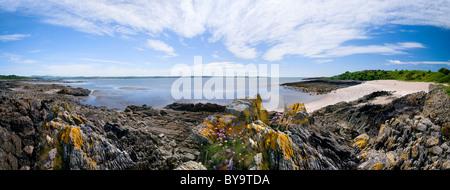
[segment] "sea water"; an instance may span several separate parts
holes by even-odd
[[[167,105],[175,102],[188,103],[204,103],[208,102],[223,105],[227,105],[231,103],[233,99],[227,99],[225,94],[228,86],[233,84],[226,84],[226,80],[224,76],[224,82],[223,89],[216,89],[224,91],[223,98],[217,99],[208,99],[203,96],[201,99],[181,99],[177,100],[173,98],[171,93],[172,85],[179,77],[156,77],[122,78],[113,78],[78,78],[64,79],[67,83],[59,83],[68,86],[75,87],[79,87],[91,90],[91,94],[86,98],[81,99],[79,102],[95,106],[105,106],[109,108],[125,109],[129,105],[145,105],[157,108],[162,108]],[[281,83],[301,81],[304,78],[298,77],[279,77],[279,84],[272,84],[270,78],[263,80],[258,80],[259,83],[263,82],[268,91],[278,90],[279,94],[279,102],[277,110],[293,104],[297,102],[302,103],[307,103],[319,99],[323,95],[314,95],[309,93],[305,93],[279,86]],[[246,85],[244,89],[236,89],[236,78],[234,86],[236,90],[234,98],[238,98],[239,90],[244,90],[246,96],[255,96],[248,93],[258,91],[259,85],[249,85],[249,77],[245,77]],[[202,77],[203,84],[211,77]],[[193,95],[197,89],[192,88]],[[263,105],[268,101],[263,99]]]

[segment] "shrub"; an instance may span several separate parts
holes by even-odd
[[[446,75],[448,75],[450,72],[450,70],[449,70],[445,68],[442,68],[437,71]]]

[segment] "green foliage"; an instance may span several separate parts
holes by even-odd
[[[32,79],[29,77],[20,76],[14,75],[0,75],[0,79]]]
[[[445,83],[449,83],[450,79],[449,70],[445,68],[441,68],[438,72],[425,71],[415,70],[386,71],[382,70],[367,70],[352,72],[346,72],[342,74],[334,76],[329,79],[336,80],[361,80],[365,81],[370,80],[385,80],[392,79],[396,80],[413,81],[434,82]]]
[[[402,70],[398,71],[398,70],[393,71],[375,70],[367,70],[352,72],[345,71],[345,73],[335,76],[329,78],[332,80],[360,80],[364,81],[373,80],[387,80],[391,79],[396,80],[411,81],[430,82],[445,83],[450,84],[450,70],[444,68],[440,68],[438,72],[415,70]],[[450,87],[445,87],[449,95],[450,95]]]
[[[445,68],[442,68],[437,71],[446,75],[448,75],[450,72],[450,70],[449,70]]]

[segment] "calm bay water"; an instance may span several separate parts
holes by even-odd
[[[141,105],[145,104],[157,108],[161,108],[169,104],[174,102],[195,103],[200,102],[204,103],[208,102],[226,105],[232,102],[232,99],[225,99],[227,88],[234,86],[235,97],[242,92],[237,89],[237,85],[243,81],[234,77],[234,84],[227,84],[225,78],[223,78],[223,89],[218,89],[223,95],[223,99],[208,99],[204,96],[200,99],[193,99],[194,95],[199,89],[194,89],[194,79],[191,83],[192,99],[183,99],[177,100],[172,97],[171,89],[173,83],[179,78],[171,77],[150,77],[148,78],[113,78],[73,79],[65,79],[65,81],[69,81],[73,83],[61,83],[73,87],[79,87],[88,89],[92,91],[89,97],[79,101],[83,103],[95,106],[104,106],[111,108],[125,109],[129,105]],[[313,95],[285,88],[276,84],[272,84],[270,78],[258,78],[258,84],[263,85],[266,91],[279,90],[279,101],[278,108],[282,108],[286,105],[289,106],[296,102],[307,103],[318,99],[322,97],[321,95]],[[246,86],[244,90],[246,95],[254,96],[250,92],[255,92],[259,89],[258,85],[249,85],[249,78],[245,78],[245,82]],[[304,78],[296,77],[279,77],[279,84],[290,82],[300,81]],[[203,77],[202,86],[212,77]],[[267,108],[268,100],[263,99],[263,103]]]

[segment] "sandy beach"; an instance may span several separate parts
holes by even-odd
[[[408,94],[417,92],[422,91],[428,92],[428,86],[433,83],[427,82],[410,82],[394,80],[376,80],[370,81],[357,85],[345,88],[338,89],[327,94],[322,98],[318,100],[305,104],[306,108],[308,112],[312,112],[316,110],[326,106],[335,104],[342,101],[353,101],[358,99],[373,92],[380,91],[394,91],[392,95],[395,98],[397,98]],[[390,102],[392,98],[390,99],[379,99],[372,103],[377,103],[382,104]]]

